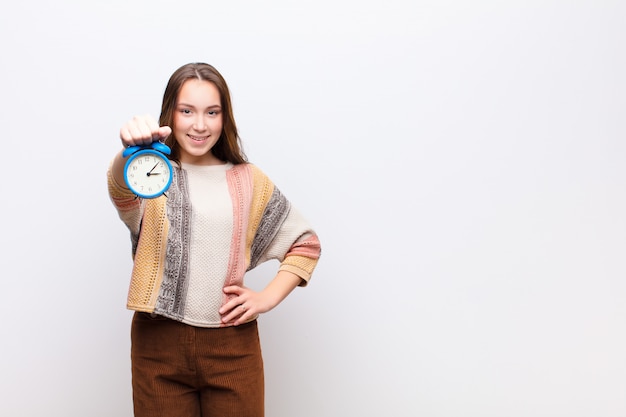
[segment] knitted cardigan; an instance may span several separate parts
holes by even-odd
[[[134,265],[128,294],[127,307],[132,310],[159,314],[177,320],[183,320],[188,261],[189,230],[191,211],[187,195],[185,171],[174,165],[174,178],[166,195],[153,199],[140,199],[115,181],[109,168],[107,175],[109,195],[122,220],[130,230]],[[233,206],[233,232],[230,244],[230,256],[224,285],[243,285],[244,274],[261,263],[276,258],[280,263],[279,269],[294,273],[302,279],[300,286],[307,285],[322,251],[316,233],[306,225],[298,231],[300,237],[295,242],[276,242],[279,232],[292,208],[289,202],[262,171],[251,163],[235,165],[225,172]],[[275,249],[278,245],[289,249],[277,254]],[[229,296],[223,294],[222,304],[227,302]]]

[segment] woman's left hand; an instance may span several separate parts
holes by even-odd
[[[225,287],[223,291],[231,299],[223,305],[219,311],[222,317],[222,323],[227,324],[238,325],[244,323],[253,319],[260,314],[270,311],[280,303],[295,288],[303,281],[299,276],[287,271],[279,271],[272,281],[261,292],[256,292],[244,286],[233,285]]]
[[[256,292],[246,287],[233,285],[224,288],[223,291],[232,297],[219,311],[222,316],[222,322],[225,324],[231,324],[236,326],[251,320],[257,316],[268,311],[273,308],[263,296],[263,292]]]

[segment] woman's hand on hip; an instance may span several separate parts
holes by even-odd
[[[223,292],[232,297],[232,298],[220,308],[219,312],[222,316],[222,323],[229,324],[238,325],[249,321],[255,317],[270,310],[274,307],[264,296],[262,292],[256,292],[246,287],[234,285],[223,288]]]
[[[246,287],[234,285],[223,288],[224,293],[230,296],[230,300],[221,308],[219,312],[222,316],[222,322],[237,325],[244,323],[263,313],[270,311],[275,307],[303,281],[300,277],[288,271],[279,271],[272,281],[260,292],[256,292]]]

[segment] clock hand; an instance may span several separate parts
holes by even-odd
[[[157,161],[157,164],[154,165],[152,169],[148,172],[148,176],[150,176],[150,175],[159,164]]]

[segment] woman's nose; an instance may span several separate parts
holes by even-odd
[[[205,130],[207,125],[206,124],[203,115],[199,115],[196,119],[193,127],[194,127],[195,130],[201,131]]]

